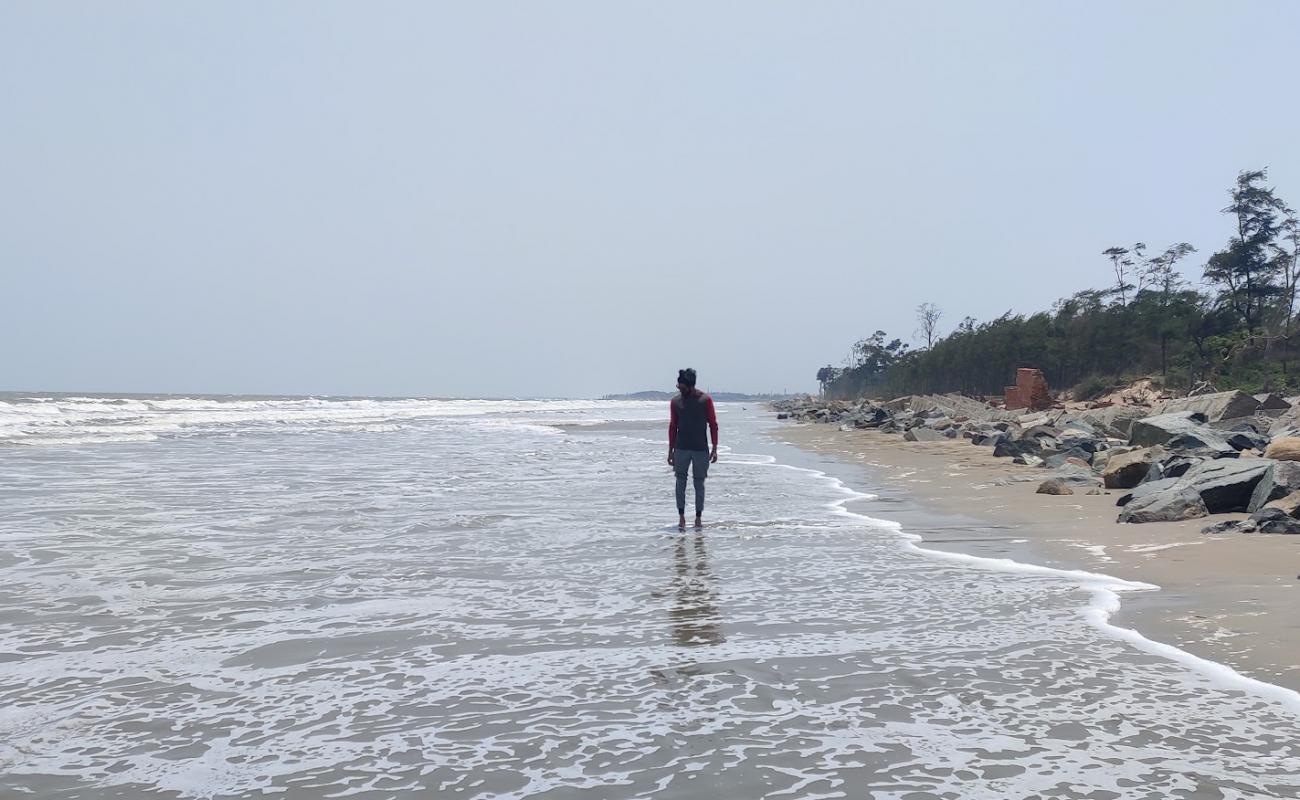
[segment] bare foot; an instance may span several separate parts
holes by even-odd
[[[697,530],[702,530],[703,526],[702,520],[700,516],[696,516],[694,523],[694,528]]]
[[[680,515],[679,518],[678,530],[684,532],[686,528],[686,520],[684,515]]]

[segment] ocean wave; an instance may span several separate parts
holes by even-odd
[[[79,444],[142,441],[169,438],[292,429],[302,432],[343,432],[392,433],[408,425],[435,425],[459,419],[490,420],[496,425],[537,427],[556,423],[591,424],[640,416],[663,416],[662,404],[630,401],[422,399],[292,397],[282,398],[226,397],[144,397],[43,396],[0,399],[0,444]]]

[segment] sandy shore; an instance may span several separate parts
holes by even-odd
[[[905,530],[923,536],[926,547],[1090,571],[1158,585],[1161,591],[1124,594],[1122,610],[1112,621],[1207,659],[1226,664],[1249,676],[1300,691],[1300,536],[1253,534],[1210,536],[1199,533],[1208,519],[1176,523],[1116,524],[1118,490],[1102,495],[1049,496],[1034,493],[1045,471],[1014,464],[964,440],[924,443],[905,442],[902,437],[863,430],[846,432],[827,424],[789,424],[777,429],[780,439],[867,468],[873,485],[854,488],[879,494],[854,510],[902,523]]]

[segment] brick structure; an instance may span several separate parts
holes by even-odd
[[[1040,370],[1032,368],[1021,368],[1017,370],[1016,385],[1005,387],[1005,408],[1009,410],[1026,409],[1034,411],[1045,410],[1051,407],[1053,403],[1046,380]]]

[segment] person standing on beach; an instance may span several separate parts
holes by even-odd
[[[697,375],[693,368],[679,370],[677,385],[679,394],[670,401],[670,410],[668,463],[673,466],[676,477],[676,502],[679,515],[679,530],[686,530],[685,508],[686,486],[688,470],[693,473],[696,530],[702,528],[702,517],[705,495],[705,481],[710,463],[716,463],[719,429],[712,397],[696,389]],[[712,444],[711,450],[706,435],[706,427]]]

